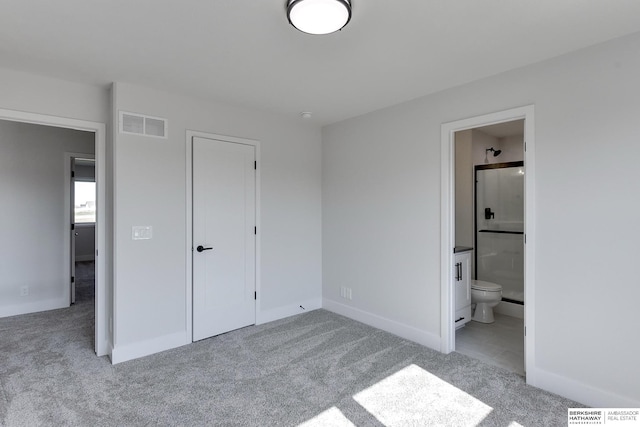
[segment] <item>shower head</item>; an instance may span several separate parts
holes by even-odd
[[[488,153],[489,151],[493,152],[493,157],[496,157],[501,154],[501,150],[496,150],[492,147],[490,148],[485,150],[485,155],[484,164],[489,163],[488,157]]]
[[[496,157],[500,155],[501,154],[501,150],[496,150],[492,147],[488,149],[486,149],[486,153],[489,153],[487,152],[491,151],[493,152],[493,156]]]

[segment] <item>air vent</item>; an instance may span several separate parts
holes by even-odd
[[[162,118],[147,116],[134,113],[131,113],[120,111],[120,133],[140,135],[158,138],[167,138],[167,120]]]

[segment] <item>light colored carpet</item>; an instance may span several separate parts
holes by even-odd
[[[582,405],[526,385],[521,376],[456,353],[445,355],[324,310],[318,310],[256,327],[250,327],[159,354],[113,366],[106,358],[97,358],[93,352],[93,299],[80,299],[77,304],[67,309],[0,319],[0,426],[135,426],[139,425],[224,426],[426,426],[565,426],[567,408]]]

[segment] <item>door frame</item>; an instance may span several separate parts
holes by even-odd
[[[64,185],[65,191],[64,201],[65,205],[65,217],[68,218],[68,222],[65,226],[65,233],[67,233],[67,238],[65,242],[64,251],[66,255],[65,263],[67,266],[65,272],[65,277],[75,277],[74,269],[75,255],[74,251],[75,247],[70,226],[74,221],[73,200],[74,202],[74,188],[72,188],[75,181],[71,176],[71,161],[77,159],[93,159],[95,162],[95,154],[91,153],[65,152],[64,157],[64,167],[65,181]],[[75,301],[75,283],[71,283],[70,299],[72,305]]]
[[[96,247],[95,320],[94,337],[95,353],[99,356],[108,355],[110,350],[108,327],[109,314],[107,310],[107,296],[106,273],[107,264],[106,235],[107,222],[106,217],[106,127],[104,123],[34,113],[5,109],[0,109],[0,120],[4,120],[78,130],[95,133],[96,185],[96,228],[95,235]],[[69,217],[65,217],[65,230],[70,230]]]
[[[455,299],[453,293],[453,278],[452,271],[455,241],[455,132],[495,124],[524,119],[524,138],[525,144],[524,161],[526,170],[525,175],[525,273],[524,281],[525,295],[525,362],[526,382],[535,385],[535,279],[535,161],[534,104],[441,124],[441,329],[441,352],[447,354],[455,350],[455,325],[453,320],[455,311]]]
[[[255,174],[255,218],[257,230],[255,237],[255,286],[257,294],[255,308],[257,325],[261,294],[261,210],[261,162],[260,141],[251,139],[230,136],[198,131],[187,130],[185,143],[186,149],[186,241],[185,248],[186,270],[185,292],[186,298],[186,337],[193,343],[193,223],[193,138],[197,137],[216,140],[231,143],[235,143],[253,146],[255,150],[256,169]]]

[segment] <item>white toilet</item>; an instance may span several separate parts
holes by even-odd
[[[494,318],[493,308],[501,301],[502,295],[502,286],[495,283],[478,280],[471,280],[471,299],[472,305],[475,304],[475,310],[472,316],[472,320],[483,323],[493,323],[495,319]]]

